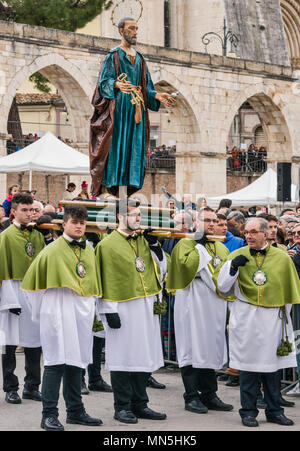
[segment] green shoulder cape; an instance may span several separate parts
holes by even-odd
[[[250,255],[250,250],[248,246],[239,249],[233,252],[228,256],[228,260],[232,260],[239,255],[243,255],[247,257],[249,261],[245,266],[239,268],[238,284],[241,292],[251,304],[266,307],[281,307],[287,304],[296,304],[300,303],[300,283],[298,275],[292,260],[286,252],[269,245],[266,249],[267,253],[265,257],[261,254],[255,257]],[[254,273],[260,268],[266,273],[266,283],[260,286],[256,285],[253,279]]]
[[[159,293],[162,290],[160,282],[160,271],[159,267],[153,258],[150,252],[148,243],[143,236],[139,236],[136,240],[127,241],[125,236],[117,231],[114,231],[96,246],[96,264],[98,273],[101,278],[103,293],[103,299],[109,301],[121,302],[128,301],[133,299],[149,297]],[[135,260],[137,256],[142,257],[145,263],[145,272],[138,272],[135,265]]]
[[[173,292],[187,288],[194,280],[199,269],[200,263],[200,256],[198,251],[196,248],[196,241],[188,239],[181,239],[174,248],[171,256],[171,260],[166,283],[166,287],[167,291]],[[226,260],[229,253],[228,249],[220,242],[206,244],[205,248],[211,257],[218,256],[219,258],[219,264],[216,268],[213,264],[213,260],[209,261],[208,266],[215,284],[216,274],[221,266]]]
[[[44,238],[42,234],[36,230],[30,232],[26,231],[22,232],[16,225],[12,224],[0,234],[0,286],[3,280],[23,280],[26,272],[31,264],[36,258],[40,252],[44,247]],[[32,257],[27,255],[25,247],[28,241],[32,243],[35,251]]]
[[[85,297],[101,296],[101,280],[97,277],[94,251],[87,245],[85,249],[81,249],[72,247],[63,236],[47,246],[37,257],[27,272],[20,289],[28,291],[34,291],[55,288],[68,288]],[[83,278],[77,274],[76,267],[78,260],[75,254],[75,250],[79,257],[79,261],[83,263],[87,274]]]

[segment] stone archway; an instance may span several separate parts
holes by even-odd
[[[186,193],[194,194],[200,191],[200,186],[197,186],[198,177],[197,176],[197,168],[199,167],[200,153],[199,151],[201,142],[200,130],[196,115],[191,105],[187,99],[192,97],[190,93],[182,91],[182,87],[180,83],[172,84],[164,79],[159,81],[155,85],[155,89],[159,92],[166,92],[171,93],[178,92],[176,99],[176,106],[169,110],[169,114],[173,138],[176,143],[176,192],[181,194]]]
[[[293,146],[292,139],[284,112],[282,99],[278,92],[275,96],[273,91],[266,88],[265,91],[255,92],[255,87],[252,89],[246,90],[243,96],[239,96],[238,104],[234,102],[228,119],[232,121],[237,111],[244,102],[248,102],[256,113],[258,114],[261,121],[262,133],[265,140],[263,144],[267,149],[267,167],[277,171],[276,162],[291,162],[293,154]],[[227,174],[227,184],[228,192],[239,189],[254,181],[258,175],[254,174],[254,179],[252,172],[241,174],[237,171],[234,176]],[[239,181],[236,177],[240,175]],[[237,108],[234,113],[233,108]]]
[[[229,130],[236,112],[244,102],[249,102],[253,109],[259,114],[268,143],[268,158],[272,166],[275,166],[275,161],[290,161],[293,155],[293,146],[291,136],[284,111],[284,103],[279,93],[275,94],[272,89],[265,88],[259,91],[254,87],[245,91],[241,96],[241,93],[231,107],[230,112],[227,116],[227,130]]]
[[[39,72],[49,79],[52,84],[57,88],[64,101],[68,111],[71,127],[71,138],[76,149],[88,154],[89,128],[89,120],[92,114],[91,100],[94,88],[86,77],[77,66],[58,54],[54,53],[38,57],[33,60],[31,64],[26,65],[16,72],[8,82],[6,93],[3,100],[0,121],[0,129],[5,136],[7,129],[7,122],[11,104],[18,89],[33,73]],[[52,175],[33,173],[33,188],[38,188],[38,195],[41,200],[53,202],[59,198],[65,189],[66,177],[59,175],[56,176]],[[28,189],[28,174],[12,174],[0,177],[5,178],[8,185],[21,182],[23,189]],[[83,177],[77,176],[71,178],[80,189],[80,184]],[[54,194],[48,198],[47,191]],[[89,180],[89,178],[83,178]]]
[[[50,80],[51,83],[56,86],[63,98],[68,110],[72,127],[72,138],[77,147],[81,150],[87,151],[87,146],[89,134],[89,119],[92,113],[91,101],[93,89],[88,80],[77,66],[71,63],[61,55],[57,54],[48,54],[37,58],[30,64],[25,66],[15,74],[8,84],[3,110],[0,126],[2,130],[6,129],[7,120],[10,107],[17,90],[32,74],[39,71]]]

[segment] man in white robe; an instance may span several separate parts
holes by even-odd
[[[159,315],[154,314],[154,306],[157,301],[157,295],[161,296],[161,283],[166,271],[166,258],[158,243],[156,238],[148,235],[139,236],[134,232],[139,228],[141,214],[138,202],[122,199],[119,204],[117,217],[119,221],[119,229],[97,245],[96,252],[96,261],[100,266],[103,290],[103,297],[100,302],[103,323],[106,331],[106,367],[111,373],[111,383],[114,394],[115,419],[125,423],[137,423],[139,418],[157,420],[164,420],[166,415],[152,410],[147,405],[149,401],[146,390],[147,382],[151,373],[164,365],[160,330]],[[120,300],[110,300],[110,287],[118,286],[117,295]],[[157,281],[153,258],[160,267],[161,280]],[[140,253],[135,257],[130,244],[132,238]],[[129,250],[128,258],[118,249],[117,244],[122,249]],[[146,295],[153,292],[151,284],[157,289],[156,295]],[[137,294],[140,289],[146,294],[144,298]],[[119,282],[119,277],[124,277],[124,285]],[[109,287],[105,288],[107,278]],[[134,284],[133,279],[138,285],[138,289]],[[105,277],[108,270],[110,275]],[[148,263],[144,265],[146,257]]]
[[[41,427],[48,431],[63,431],[64,429],[58,418],[58,403],[61,380],[63,379],[63,395],[65,400],[67,413],[67,423],[89,426],[99,426],[103,422],[99,419],[90,417],[86,412],[82,401],[81,392],[82,369],[86,368],[92,360],[93,335],[92,331],[95,312],[95,297],[100,295],[100,290],[97,282],[94,251],[81,239],[85,232],[87,217],[87,212],[84,207],[68,206],[64,212],[64,234],[45,249],[31,267],[23,280],[22,289],[31,292],[33,318],[39,321],[44,364],[44,369],[42,385],[42,399],[43,407]]]
[[[229,411],[234,407],[230,404],[225,404],[216,394],[218,388],[215,370],[222,368],[227,361],[227,350],[225,336],[227,303],[216,291],[216,287],[213,281],[213,274],[222,261],[226,259],[228,251],[222,243],[210,243],[206,235],[213,235],[217,222],[217,216],[208,206],[198,212],[197,229],[199,234],[202,238],[196,241],[190,240],[181,240],[175,247],[172,253],[172,259],[167,281],[167,290],[175,291],[175,300],[174,319],[177,356],[185,390],[184,397],[186,410],[196,413],[206,413],[210,410]],[[182,281],[178,280],[183,273]],[[192,259],[198,263],[191,263]]]
[[[25,361],[25,369],[24,388],[21,398],[41,401],[41,395],[39,389],[41,374],[41,349],[39,323],[31,318],[30,296],[20,290],[20,286],[27,269],[45,245],[43,235],[29,226],[32,216],[33,200],[30,194],[22,194],[18,193],[12,199],[12,212],[15,218],[13,224],[1,233],[0,244],[1,259],[0,264],[0,336],[2,341],[0,344],[5,346],[5,350],[2,356],[3,388],[6,402],[19,405],[22,401],[18,393],[19,385],[18,377],[14,374],[16,366],[16,359],[15,352],[17,346],[24,347]]]
[[[291,264],[289,257],[283,252],[267,244],[268,232],[268,222],[262,218],[250,219],[246,222],[245,233],[248,247],[237,250],[228,257],[228,261],[221,268],[217,284],[219,289],[223,294],[234,293],[237,299],[231,306],[230,310],[229,331],[229,343],[230,367],[239,370],[241,398],[242,407],[239,412],[245,426],[254,427],[259,425],[256,419],[258,412],[256,402],[261,380],[264,387],[264,399],[267,405],[266,412],[267,421],[283,425],[293,425],[293,421],[285,417],[284,410],[280,405],[280,387],[278,381],[278,370],[296,366],[296,360],[295,351],[282,355],[278,355],[277,350],[282,338],[283,318],[287,320],[286,329],[288,341],[294,346],[293,332],[290,315],[291,305],[285,305],[290,303],[300,302],[298,287],[295,283],[293,273],[294,267],[290,271],[291,277],[288,281],[282,271]],[[277,280],[280,285],[295,286],[292,295],[284,293],[283,299],[279,299],[280,291],[272,293],[272,286]],[[271,297],[265,294],[269,286]],[[249,288],[254,293],[252,297],[245,293],[250,293]],[[258,267],[249,266],[251,261]],[[275,305],[283,305],[281,308]]]

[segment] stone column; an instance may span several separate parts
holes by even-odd
[[[6,174],[4,174],[0,173],[0,205],[5,200],[7,193],[7,178]],[[6,133],[0,133],[0,157],[2,157],[6,155],[6,140],[7,136]]]

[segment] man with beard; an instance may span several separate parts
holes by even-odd
[[[106,334],[106,368],[111,372],[111,383],[114,395],[115,420],[126,423],[137,423],[139,418],[154,420],[164,420],[167,415],[151,410],[147,405],[149,401],[146,390],[147,382],[151,373],[164,365],[162,351],[159,317],[161,304],[160,299],[162,288],[162,282],[167,269],[166,258],[156,238],[146,231],[141,235],[137,234],[140,224],[141,212],[137,201],[124,198],[117,203],[118,210],[117,217],[120,226],[96,246],[96,263],[103,290],[103,296],[100,302],[100,310]]]
[[[227,354],[225,338],[226,316],[227,304],[217,291],[214,279],[220,266],[227,258],[229,251],[222,243],[210,241],[207,235],[213,235],[218,221],[217,216],[211,208],[205,207],[199,211],[196,224],[197,233],[194,240],[187,238],[182,239],[173,249],[166,285],[166,289],[175,294],[175,302],[174,319],[177,356],[185,391],[184,396],[185,410],[199,414],[206,413],[210,410],[229,411],[233,409],[232,405],[226,404],[218,398],[217,393],[218,388],[215,370],[221,369],[227,361]]]
[[[157,93],[152,82],[144,57],[133,48],[137,41],[138,24],[133,18],[125,18],[120,21],[118,28],[122,38],[121,45],[111,50],[108,54],[104,62],[92,102],[95,109],[91,122],[90,151],[90,162],[92,181],[92,193],[96,196],[101,192],[109,191],[113,194],[118,194],[119,187],[126,186],[129,194],[142,188],[144,176],[145,154],[149,146],[150,128],[148,110],[158,111],[161,103],[168,107],[172,106],[175,101],[173,97],[166,93]]]

